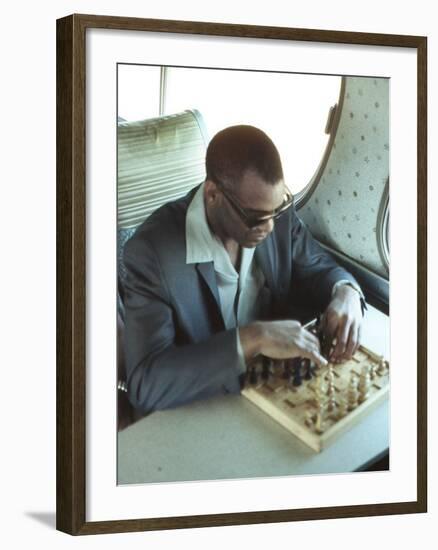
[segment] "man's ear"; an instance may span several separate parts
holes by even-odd
[[[204,196],[206,203],[211,205],[217,202],[218,197],[219,195],[218,190],[215,184],[211,180],[207,179],[205,182],[204,189]]]

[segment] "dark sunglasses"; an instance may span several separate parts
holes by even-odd
[[[292,206],[293,202],[293,195],[287,190],[285,193],[285,198],[282,204],[276,209],[269,214],[258,216],[248,212],[248,209],[241,207],[229,191],[228,192],[223,184],[215,179],[214,182],[221,191],[235,211],[239,216],[248,228],[252,228],[262,224],[269,220],[276,220]]]

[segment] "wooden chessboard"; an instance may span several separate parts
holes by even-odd
[[[320,452],[339,436],[355,425],[389,395],[389,362],[365,347],[361,345],[351,360],[340,364],[332,364],[318,369],[312,368],[314,375],[310,380],[302,379],[300,385],[294,387],[292,378],[285,378],[285,365],[283,361],[271,362],[268,375],[264,381],[259,375],[257,381],[252,383],[248,380],[242,392],[244,396],[314,450]]]

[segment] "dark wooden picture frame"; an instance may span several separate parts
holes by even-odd
[[[427,508],[427,380],[426,376],[427,354],[427,69],[427,37],[224,24],[83,15],[71,15],[57,21],[57,529],[73,535],[276,522],[425,512]],[[86,122],[85,94],[86,60],[85,35],[89,28],[97,28],[234,37],[412,48],[417,51],[417,140],[417,194],[418,232],[417,273],[418,277],[417,298],[418,317],[417,358],[417,500],[406,502],[220,514],[90,522],[86,521],[86,315],[86,177],[85,173],[86,159],[85,132]]]

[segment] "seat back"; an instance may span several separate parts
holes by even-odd
[[[152,212],[165,203],[181,197],[205,179],[205,155],[208,142],[207,134],[201,114],[195,110],[187,110],[180,113],[139,121],[118,121],[118,179],[117,187],[118,205],[117,228],[118,284],[118,374],[119,400],[119,429],[133,421],[126,417],[126,406],[120,407],[120,402],[126,402],[125,370],[123,348],[124,311],[123,302],[123,288],[126,276],[126,271],[123,261],[124,246],[136,229]],[[123,409],[125,418],[121,421],[120,413]]]
[[[201,114],[195,110],[189,110],[176,114],[168,115],[152,119],[132,122],[122,121],[118,123],[118,272],[122,286],[126,275],[123,263],[123,249],[126,242],[132,235],[137,227],[155,210],[165,203],[183,196],[192,188],[202,182],[205,176],[205,154],[208,140]]]

